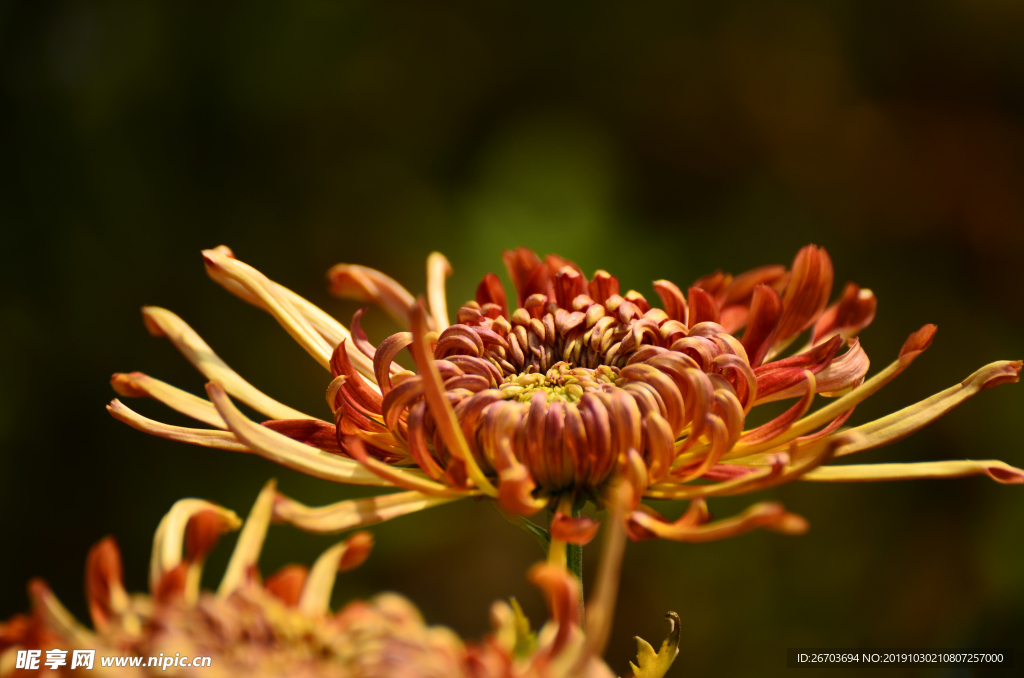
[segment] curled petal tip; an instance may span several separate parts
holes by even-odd
[[[264,583],[264,589],[287,606],[294,607],[298,604],[303,589],[309,574],[309,569],[301,565],[292,564],[285,566],[267,578]]]
[[[532,496],[536,484],[527,468],[521,464],[516,464],[499,472],[499,484],[497,490],[497,500],[502,509],[511,514],[526,516],[532,515],[546,506],[548,501]]]
[[[122,373],[114,373],[111,378],[111,386],[118,394],[127,397],[145,397],[148,395],[144,390],[139,388],[135,383],[136,378],[139,373],[135,372],[130,374]]]
[[[184,542],[185,550],[188,560],[201,560],[205,558],[217,543],[222,535],[240,528],[242,523],[241,519],[233,513],[228,514],[221,511],[207,510],[194,515],[187,523]]]
[[[157,307],[151,306],[144,306],[142,309],[143,320],[146,328],[150,335],[156,337],[163,337],[167,334],[153,316],[157,313],[162,310]]]
[[[791,536],[800,536],[804,534],[809,530],[810,526],[809,522],[803,517],[797,514],[785,511],[772,523],[766,525],[766,528],[779,533]]]
[[[360,531],[351,535],[347,541],[347,547],[339,563],[338,568],[339,572],[345,572],[357,568],[366,561],[369,556],[374,544],[373,535],[367,531]]]
[[[926,324],[908,337],[900,351],[899,358],[901,359],[905,358],[912,359],[925,350],[930,346],[937,330],[937,326],[933,324]]]
[[[1020,374],[1024,362],[1018,360],[995,364],[999,366],[998,373],[991,376],[985,381],[981,388],[985,389],[1008,383],[1015,383],[1019,382]]]
[[[1024,484],[1024,470],[1019,469],[1008,465],[999,466],[993,465],[986,468],[986,473],[989,477],[998,482],[1004,484]]]
[[[217,268],[217,261],[219,257],[224,255],[213,250],[203,250],[201,253],[204,261],[204,265],[208,268]]]
[[[559,512],[555,516],[551,523],[550,529],[551,539],[581,545],[586,545],[595,537],[600,527],[600,522],[585,516],[575,517],[575,518]]]
[[[316,616],[326,615],[329,611],[329,604],[337,573],[352,569],[366,560],[373,543],[372,536],[366,532],[357,532],[346,540],[330,548],[321,555],[310,569],[297,604],[298,608],[307,615]]]

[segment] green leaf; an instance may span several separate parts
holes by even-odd
[[[521,516],[510,514],[502,510],[496,502],[490,502],[506,520],[530,533],[535,537],[546,555],[550,545],[550,535],[548,530]]]

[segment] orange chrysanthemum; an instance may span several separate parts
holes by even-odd
[[[79,624],[41,580],[30,582],[31,615],[18,615],[0,626],[0,677],[35,674],[39,671],[17,666],[18,653],[95,650],[91,668],[98,675],[255,676],[307,676],[347,678],[613,678],[613,673],[593,652],[580,630],[578,582],[563,569],[542,562],[529,575],[545,595],[553,618],[536,634],[517,606],[498,601],[490,608],[494,632],[479,643],[465,643],[447,627],[427,626],[413,604],[397,594],[382,594],[368,601],[353,601],[335,614],[328,608],[337,573],[357,567],[368,557],[373,541],[368,532],[358,532],[325,552],[310,568],[291,564],[262,581],[256,566],[274,512],[275,484],[272,480],[258,497],[244,525],[234,512],[200,499],[184,499],[176,503],[161,522],[154,537],[149,594],[129,594],[124,588],[120,554],[114,539],[107,537],[91,548],[86,565],[86,591],[94,629]],[[672,631],[658,652],[640,638],[636,677],[662,678],[679,651],[679,617],[670,613]],[[221,535],[243,527],[218,591],[201,591],[199,583],[204,561]],[[110,658],[141,658],[141,664],[117,665]],[[68,660],[54,671],[57,675],[75,675]],[[169,660],[150,665],[149,657]]]
[[[469,496],[490,495],[509,513],[527,515],[547,506],[559,509],[551,525],[556,541],[586,542],[597,526],[569,510],[588,498],[601,505],[609,489],[621,480],[631,488],[626,521],[630,536],[705,542],[761,527],[788,533],[802,533],[807,523],[774,503],[759,503],[735,517],[708,523],[706,497],[745,493],[794,480],[834,482],[987,475],[1001,483],[1024,483],[1024,472],[999,461],[946,461],[908,464],[824,465],[833,459],[898,441],[988,387],[1018,380],[1021,361],[990,363],[957,385],[890,416],[851,428],[842,428],[855,406],[900,374],[930,345],[936,328],[929,324],[911,335],[895,361],[865,382],[870,362],[856,335],[875,318],[876,298],[853,283],[829,306],[834,267],[825,250],[811,245],[799,251],[791,268],[767,266],[735,277],[719,272],[697,280],[685,293],[666,279],[653,283],[664,308],[655,308],[635,290],[621,295],[617,278],[600,270],[589,281],[575,263],[552,255],[543,260],[527,249],[505,252],[504,261],[517,292],[514,311],[498,278],[489,273],[450,325],[443,284],[451,269],[442,254],[432,254],[427,261],[427,303],[420,301],[383,272],[341,263],[328,272],[334,294],[374,302],[409,329],[372,346],[361,329],[359,311],[348,330],[322,310],[243,263],[224,247],[203,252],[209,275],[228,290],[270,313],[333,377],[326,392],[333,422],[299,412],[263,394],[235,373],[177,315],[157,307],[143,309],[151,333],[168,337],[209,380],[207,401],[139,373],[114,375],[113,385],[121,395],[153,397],[215,429],[183,429],[145,419],[115,399],[108,408],[115,417],[149,433],[194,444],[259,454],[285,465],[332,481],[403,488],[405,492],[314,509],[281,497],[274,511],[314,532],[337,532]],[[785,399],[796,401],[787,411],[761,426],[745,429],[746,415],[758,404]],[[668,522],[641,499],[691,499],[691,509],[678,521]],[[271,417],[260,425],[241,414],[232,397]],[[418,372],[406,371],[393,361],[403,349],[411,350]],[[817,396],[829,397],[828,405],[812,410]],[[810,335],[800,349],[789,350],[802,335]]]

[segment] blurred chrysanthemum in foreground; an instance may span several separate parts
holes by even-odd
[[[791,267],[767,266],[736,276],[716,272],[682,290],[665,279],[653,283],[664,308],[653,307],[638,291],[620,292],[617,278],[600,270],[589,281],[575,263],[550,254],[543,260],[527,248],[503,253],[516,293],[517,308],[513,309],[497,276],[489,273],[450,324],[445,292],[448,261],[437,252],[428,258],[426,303],[380,271],[341,263],[328,272],[335,295],[374,302],[407,328],[373,347],[360,327],[360,310],[348,329],[319,308],[241,262],[225,246],[203,252],[209,276],[233,293],[270,313],[332,376],[326,395],[333,422],[299,412],[265,395],[232,371],[190,327],[170,311],[149,306],[142,311],[151,333],[167,337],[210,380],[204,400],[140,373],[115,374],[112,385],[123,396],[150,396],[215,428],[180,428],[145,419],[115,399],[108,408],[115,417],[151,434],[199,445],[255,453],[302,472],[338,482],[402,488],[404,492],[314,509],[279,496],[274,515],[309,530],[335,533],[465,497],[489,495],[508,513],[528,516],[546,506],[556,511],[550,527],[556,553],[592,538],[598,525],[575,511],[588,499],[602,506],[615,486],[627,486],[623,524],[633,539],[658,537],[690,542],[718,539],[761,527],[795,535],[806,530],[807,522],[772,502],[757,503],[735,517],[710,521],[705,498],[750,492],[793,480],[832,482],[952,477],[986,474],[1000,483],[1024,483],[1024,472],[999,461],[944,461],[902,464],[825,465],[834,459],[886,445],[907,436],[988,387],[1018,380],[1021,361],[992,362],[951,388],[889,416],[851,428],[842,428],[856,406],[904,371],[930,345],[936,329],[930,324],[910,335],[896,360],[867,380],[869,357],[855,336],[875,318],[874,293],[851,283],[830,306],[833,266],[825,250],[812,245],[800,250]],[[766,423],[746,428],[747,415],[759,404],[789,399],[794,405]],[[676,522],[665,519],[643,499],[690,499],[690,509]],[[243,415],[232,397],[271,418],[260,425]],[[407,371],[393,361],[407,348],[418,371]],[[818,396],[829,398],[827,405],[813,409]]]
[[[0,624],[0,677],[36,674],[52,650],[63,651],[65,664],[55,667],[58,674],[72,673],[66,655],[76,650],[96,650],[90,668],[98,675],[138,675],[384,678],[612,678],[612,672],[594,653],[579,629],[579,584],[565,569],[543,563],[531,569],[530,578],[544,592],[553,618],[535,634],[516,605],[497,601],[490,610],[494,632],[480,643],[465,643],[446,627],[427,626],[415,606],[398,594],[382,594],[370,600],[351,602],[335,614],[328,609],[337,572],[355,568],[367,558],[373,542],[368,532],[358,532],[325,552],[310,568],[291,564],[262,581],[256,564],[274,511],[275,483],[265,486],[246,521],[217,592],[199,590],[204,560],[222,534],[243,526],[236,513],[201,499],[185,499],[176,503],[158,526],[153,543],[149,594],[128,594],[124,588],[120,555],[113,538],[102,539],[89,553],[86,566],[86,589],[94,630],[84,627],[65,609],[43,581],[35,579],[29,586],[33,611]],[[679,619],[670,613],[671,633],[658,652],[638,638],[638,665],[633,667],[637,678],[662,678],[678,652]],[[110,657],[142,657],[141,666],[103,666]],[[36,667],[18,667],[19,652],[23,658],[31,651],[39,651]],[[185,660],[149,664],[149,657]],[[204,666],[190,666],[195,658],[210,658]]]

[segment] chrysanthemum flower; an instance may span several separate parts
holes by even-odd
[[[271,480],[258,497],[244,525],[234,512],[200,499],[184,499],[176,503],[160,523],[153,540],[149,594],[128,594],[123,584],[120,553],[114,539],[107,537],[91,548],[86,565],[86,589],[93,630],[77,622],[41,579],[30,582],[31,615],[18,615],[0,626],[0,677],[36,674],[51,650],[62,650],[64,663],[55,673],[69,676],[73,650],[95,650],[91,668],[98,675],[255,676],[304,676],[357,678],[613,678],[610,669],[592,653],[579,627],[578,583],[565,569],[542,563],[531,571],[531,580],[543,590],[553,618],[536,634],[517,606],[497,601],[490,610],[494,632],[481,642],[466,644],[448,628],[426,625],[416,608],[405,598],[392,593],[350,603],[335,614],[328,608],[337,573],[359,566],[368,557],[373,541],[368,532],[358,532],[325,552],[310,568],[290,564],[262,581],[256,564],[274,511],[275,485]],[[218,591],[200,591],[203,562],[221,535],[243,527]],[[679,618],[670,613],[672,631],[658,653],[640,638],[638,678],[661,678],[678,653]],[[17,667],[19,653],[35,650],[42,655],[36,671]],[[103,657],[142,657],[141,667],[103,666]],[[192,667],[193,658],[209,658],[209,663]],[[164,661],[149,665],[150,656]]]
[[[115,374],[112,385],[122,395],[152,397],[215,428],[177,428],[143,418],[115,399],[108,408],[115,417],[145,432],[198,445],[255,453],[305,473],[337,482],[403,488],[405,492],[313,509],[281,497],[275,511],[310,530],[330,532],[353,528],[461,498],[487,495],[509,513],[527,516],[547,506],[558,510],[551,525],[555,541],[586,542],[597,525],[571,511],[588,499],[602,504],[609,488],[622,480],[631,488],[626,524],[633,539],[657,537],[689,542],[723,538],[760,527],[788,533],[804,532],[807,522],[771,502],[757,503],[735,517],[709,522],[705,498],[750,492],[793,480],[828,482],[957,477],[984,473],[1000,483],[1023,483],[1024,472],[997,460],[944,461],[902,464],[826,465],[834,459],[890,444],[916,431],[986,388],[1018,380],[1021,361],[992,362],[951,388],[889,416],[851,428],[842,428],[856,406],[904,371],[930,344],[937,328],[930,324],[910,335],[896,360],[867,380],[868,355],[855,336],[875,318],[874,293],[851,283],[831,306],[833,264],[824,249],[811,245],[800,250],[791,267],[767,266],[736,276],[716,272],[683,290],[665,279],[653,283],[664,308],[654,307],[636,290],[621,295],[617,278],[602,270],[588,280],[574,262],[522,248],[502,255],[517,293],[513,309],[497,276],[488,274],[451,324],[446,303],[447,260],[437,252],[428,257],[426,304],[381,271],[340,263],[328,272],[333,294],[374,302],[406,328],[373,347],[360,327],[360,310],[348,329],[325,312],[237,259],[225,246],[203,252],[209,276],[233,293],[270,313],[332,376],[326,393],[333,421],[298,412],[261,392],[228,367],[181,318],[162,308],[144,308],[145,325],[157,336],[166,336],[209,380],[207,401],[140,373]],[[746,417],[758,404],[787,399],[795,404],[767,423],[747,429]],[[663,519],[644,499],[691,499],[690,509],[675,523]],[[231,400],[235,398],[270,418],[261,424],[247,418]],[[407,371],[393,361],[407,348],[418,371]],[[814,410],[820,395],[829,402]]]

